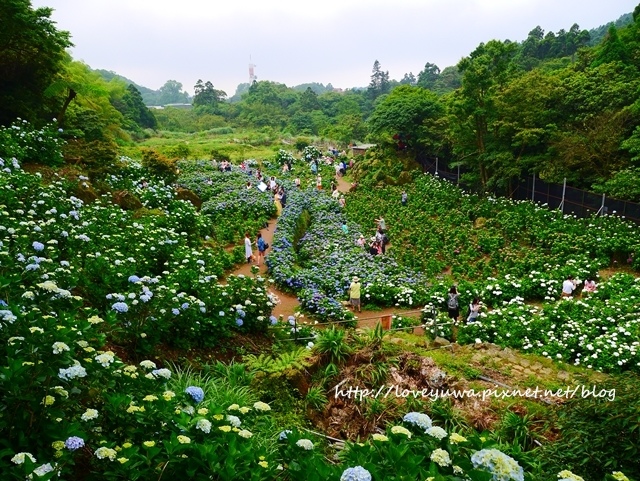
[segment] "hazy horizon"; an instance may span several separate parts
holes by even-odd
[[[570,29],[573,24],[589,30],[616,20],[622,15],[633,11],[639,0],[584,1],[568,0],[560,4],[551,0],[400,0],[393,6],[382,0],[327,0],[315,8],[291,0],[214,4],[201,0],[184,0],[178,3],[168,0],[34,0],[34,7],[51,7],[57,28],[70,32],[75,46],[70,50],[74,59],[86,62],[91,68],[112,71],[150,89],[157,90],[168,80],[177,80],[191,96],[197,80],[209,81],[232,97],[239,84],[249,82],[249,59],[256,65],[255,72],[258,80],[268,80],[292,86],[314,82],[343,89],[365,87],[369,84],[373,62],[378,60],[391,79],[400,80],[405,73],[419,74],[427,61],[438,65],[441,70],[468,55],[481,43],[492,39],[522,41],[538,25],[546,32]]]

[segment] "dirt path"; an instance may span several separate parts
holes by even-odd
[[[286,317],[293,314],[300,305],[296,296],[280,291],[276,286],[271,285],[269,292],[273,293],[280,299],[280,303],[274,307],[272,314],[277,317],[281,315]],[[268,226],[260,231],[265,242],[271,246],[273,243],[273,238],[274,232],[277,226],[277,219],[274,218],[269,221]],[[239,275],[252,276],[251,268],[257,263],[246,263],[239,266],[233,271],[228,274],[232,275]],[[259,267],[259,274],[266,277],[268,275],[266,266],[263,262]],[[254,246],[254,254],[257,258],[257,247]],[[270,247],[266,253],[267,258],[270,251]]]
[[[405,315],[409,317],[418,317],[420,313],[413,313],[416,309],[411,310],[394,308],[386,308],[381,310],[364,311],[356,314],[359,320],[358,327],[368,327],[373,328],[384,316],[401,315]],[[280,299],[280,303],[274,307],[272,314],[277,317],[281,315],[285,317],[294,314],[299,307],[300,303],[296,296],[279,290],[276,286],[273,285],[268,289]],[[269,220],[268,227],[259,230],[265,242],[271,246],[273,243],[273,236],[277,226],[277,218]],[[239,266],[228,275],[239,275],[252,276],[251,268],[256,263],[246,263]],[[338,190],[347,193],[352,185],[342,177],[336,177]],[[259,267],[259,274],[266,277],[268,274],[266,265],[263,262]],[[254,245],[254,255],[257,255],[257,249]],[[268,256],[270,248],[268,249],[266,255]]]

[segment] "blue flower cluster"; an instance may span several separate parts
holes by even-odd
[[[414,412],[410,412],[403,417],[403,421],[414,425],[422,429],[427,430],[432,427],[432,421],[428,415],[422,413]]]
[[[194,386],[190,386],[185,389],[185,393],[186,393],[191,396],[191,398],[197,403],[201,403],[204,398],[204,392],[201,387]]]
[[[128,305],[124,302],[117,302],[112,305],[112,309],[120,313],[124,313],[128,311]]]
[[[74,451],[81,448],[85,446],[85,443],[83,439],[77,436],[70,436],[65,442],[65,447],[70,450]]]
[[[340,481],[371,481],[372,479],[370,472],[361,466],[357,466],[352,468],[348,468],[343,472],[341,476]]]

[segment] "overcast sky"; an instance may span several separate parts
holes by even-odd
[[[615,20],[623,14],[631,12],[640,0],[328,0],[318,1],[296,0],[32,0],[33,7],[46,6],[55,9],[52,17],[58,28],[71,32],[73,44],[72,55],[92,67],[114,71],[146,87],[157,89],[168,79],[178,80],[191,95],[197,79],[211,80],[215,87],[233,95],[238,84],[249,81],[248,64],[252,58],[258,80],[271,80],[291,86],[309,82],[331,83],[336,88],[365,87],[369,82],[373,63],[377,59],[392,79],[401,79],[405,73],[412,72],[417,75],[428,61],[442,68],[455,64],[482,43],[492,39],[522,41],[532,29],[539,25],[546,32],[569,28],[576,22],[582,29],[591,29]]]

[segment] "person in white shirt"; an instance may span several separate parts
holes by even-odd
[[[253,259],[252,244],[252,242],[249,236],[249,232],[246,232],[244,241],[245,247],[245,256],[247,260],[247,263],[251,263]]]
[[[563,282],[562,291],[562,296],[565,297],[571,297],[576,287],[576,281],[575,281],[573,276],[569,275],[565,281]]]

